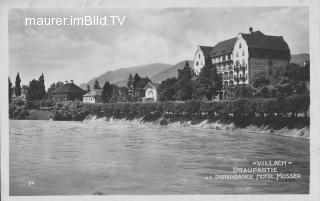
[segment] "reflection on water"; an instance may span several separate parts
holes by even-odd
[[[251,193],[308,193],[309,183],[309,141],[305,140],[273,136],[267,136],[209,129],[186,127],[182,128],[166,127],[133,123],[87,122],[22,121],[11,120],[10,125],[10,195],[78,195],[99,193],[106,194],[228,194]],[[211,175],[232,173],[233,167],[252,167],[251,162],[258,160],[276,160],[274,159],[291,160],[294,164],[289,170],[302,174],[302,179],[295,181],[287,181],[261,180],[257,181],[221,180],[208,179]]]

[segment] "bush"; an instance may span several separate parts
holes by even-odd
[[[194,119],[194,117],[201,118],[204,111],[211,118],[216,117],[216,113],[221,119],[227,119],[231,117],[238,118],[248,117],[253,118],[259,113],[258,117],[286,116],[286,114],[291,112],[296,113],[306,112],[309,108],[310,100],[308,95],[296,95],[283,99],[276,99],[272,98],[264,99],[244,99],[221,101],[202,102],[200,101],[174,102],[131,102],[109,103],[89,104],[85,104],[81,102],[75,102],[57,103],[54,107],[54,119],[59,120],[83,120],[85,116],[90,114],[100,117],[127,118],[125,119],[143,118],[148,121],[151,119],[159,118],[162,116],[169,118],[174,117],[175,119],[184,118],[184,117]],[[15,109],[13,106],[11,110]]]

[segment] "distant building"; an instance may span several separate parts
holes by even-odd
[[[210,60],[210,52],[211,52],[213,47],[207,46],[198,46],[197,50],[195,54],[194,62],[194,66],[193,67],[196,75],[199,75],[200,72],[202,67],[204,67],[207,60]]]
[[[16,95],[15,91],[15,87],[12,87],[12,98],[15,99],[21,99],[25,101],[26,101],[28,93],[28,86],[26,85],[22,85],[21,90],[21,95],[19,96]]]
[[[284,67],[288,65],[291,57],[289,48],[282,36],[274,36],[266,35],[259,31],[254,31],[250,28],[250,33],[239,33],[233,49],[233,59],[235,75],[234,76],[235,84],[250,84],[256,75],[261,72],[268,72],[270,68],[277,68]]]
[[[102,89],[93,89],[87,93],[83,95],[83,102],[90,103],[96,103],[101,102],[101,97]]]
[[[66,83],[65,84],[54,90],[51,94],[51,99],[58,102],[61,101],[76,101],[76,100],[80,101],[82,100],[82,96],[87,92],[73,83],[72,79],[70,84],[66,80]]]
[[[144,97],[141,99],[145,102],[150,101],[157,101],[157,92],[156,85],[150,82],[144,87],[145,93],[145,97]]]

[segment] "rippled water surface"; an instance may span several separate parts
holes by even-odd
[[[192,127],[163,127],[156,125],[146,125],[133,122],[129,123],[109,122],[66,122],[44,121],[21,121],[10,120],[10,195],[74,195],[93,194],[99,192],[103,194],[228,194],[251,193],[257,194],[264,193],[308,193],[309,183],[309,141],[305,140],[275,136],[262,135],[232,131],[225,131]],[[302,178],[295,181],[287,180],[276,181],[272,180],[216,180],[211,178],[217,174],[231,174],[233,167],[253,167],[252,162],[258,160],[274,160],[276,159],[293,161],[293,165],[283,168],[283,172],[294,172],[302,174]]]

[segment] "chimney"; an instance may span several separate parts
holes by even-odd
[[[251,27],[250,26],[249,31],[252,35],[253,31],[253,28]]]
[[[73,80],[69,80],[71,81],[72,84],[73,82]]]
[[[68,81],[65,81],[65,84],[68,84]]]

